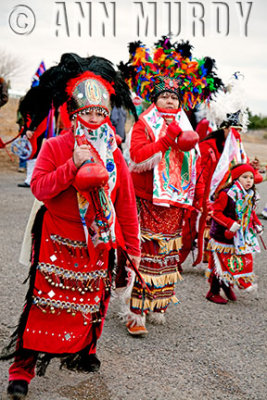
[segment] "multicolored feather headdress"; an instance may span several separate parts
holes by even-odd
[[[227,127],[231,126],[236,128],[240,128],[245,132],[249,123],[247,105],[247,97],[244,86],[244,76],[239,72],[235,72],[230,78],[225,88],[219,90],[214,98],[208,105],[201,106],[196,115],[198,121],[205,118],[218,128],[221,127]]]
[[[209,101],[211,98],[223,84],[221,80],[215,73],[215,60],[208,57],[200,59],[193,58],[191,53],[192,47],[188,41],[179,43],[172,44],[169,37],[164,37],[157,42],[151,50],[140,41],[129,44],[129,49],[130,57],[127,63],[121,62],[118,67],[121,71],[124,78],[130,89],[147,102],[155,101],[155,93],[154,89],[159,76],[173,78],[177,79],[179,86],[180,98],[181,104],[185,110],[192,109],[198,104]]]

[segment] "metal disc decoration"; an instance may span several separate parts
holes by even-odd
[[[12,143],[11,147],[11,151],[16,155],[23,160],[27,160],[31,155],[32,151],[32,146],[29,140],[25,137],[19,137]]]

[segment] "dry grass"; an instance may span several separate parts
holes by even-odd
[[[17,135],[18,131],[18,125],[16,124],[18,103],[18,99],[10,98],[7,104],[3,106],[0,110],[0,137],[4,143]],[[13,160],[12,162],[5,149],[0,149],[0,170],[5,171],[17,169],[18,165],[18,157],[14,156],[10,151],[10,145],[7,145],[6,148],[11,155]]]

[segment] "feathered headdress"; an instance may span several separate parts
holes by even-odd
[[[153,46],[155,47],[151,50],[139,41],[128,44],[130,56],[128,63],[121,62],[118,67],[122,72],[124,78],[131,90],[148,102],[154,101],[155,93],[154,89],[159,76],[163,77],[174,78],[178,80],[181,105],[186,109],[193,109],[196,105],[209,100],[223,84],[221,80],[215,73],[215,60],[208,57],[200,59],[196,59],[192,57],[192,46],[188,41],[179,43],[171,43],[170,38],[164,36]]]
[[[116,71],[111,62],[105,58],[94,56],[84,58],[72,53],[64,53],[61,58],[59,64],[47,70],[40,78],[39,86],[30,89],[26,94],[20,105],[20,111],[24,117],[29,115],[32,123],[31,129],[35,129],[46,116],[47,116],[52,105],[57,109],[69,100],[70,93],[67,87],[70,89],[69,81],[75,79],[79,79],[80,76],[88,71],[96,76],[96,81],[102,81],[108,89],[110,97],[111,106],[116,105],[118,108],[122,106],[131,111],[137,120],[136,110],[131,98],[131,94],[127,85],[121,76],[120,71]]]
[[[245,132],[249,123],[247,105],[247,98],[244,87],[244,76],[239,72],[235,72],[229,80],[225,88],[219,90],[213,100],[209,104],[202,107],[196,115],[198,120],[205,118],[218,127],[228,127],[230,126],[238,128],[242,128]]]

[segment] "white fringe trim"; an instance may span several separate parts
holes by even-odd
[[[152,263],[152,262],[155,263],[162,265],[166,265],[169,261],[173,261],[173,260],[178,262],[179,260],[179,256],[178,254],[176,255],[166,256],[163,262],[162,257],[142,257],[142,261],[144,261]]]
[[[221,279],[223,275],[222,273],[222,270],[220,261],[216,252],[212,252],[213,260],[214,258],[215,271],[216,275],[218,275]]]
[[[124,322],[129,323],[130,321],[130,327],[136,326],[143,326],[145,327],[146,318],[145,313],[143,316],[139,314],[136,314],[129,310],[128,313],[123,316],[123,320]]]
[[[128,275],[128,282],[126,287],[122,288],[116,289],[115,293],[119,298],[121,303],[120,304],[121,311],[118,314],[122,321],[128,321],[128,315],[131,313],[135,315],[135,314],[130,311],[130,300],[133,287],[135,280],[136,273],[130,268],[126,267],[126,268]]]
[[[132,159],[130,159],[129,164],[129,168],[130,172],[137,172],[139,173],[153,169],[161,160],[162,158],[162,152],[160,152],[153,155],[153,156],[139,163],[135,163]]]
[[[147,315],[147,318],[148,322],[149,322],[156,325],[164,325],[166,322],[165,313],[160,313],[152,312]]]

